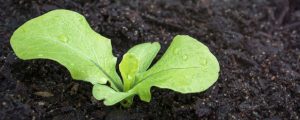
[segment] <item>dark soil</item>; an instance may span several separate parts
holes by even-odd
[[[300,0],[219,0],[140,0],[119,0],[103,0],[99,2],[88,0],[86,2],[66,0],[0,0],[0,119],[53,119],[57,120],[68,119],[147,119],[172,119],[176,120],[187,119],[254,119],[263,120],[300,119],[300,6]],[[96,101],[91,94],[91,84],[73,80],[67,70],[57,63],[49,60],[35,60],[23,61],[17,58],[10,47],[9,40],[14,30],[25,22],[48,11],[61,8],[73,10],[86,16],[93,29],[112,40],[114,54],[119,58],[131,47],[139,43],[154,41],[160,41],[162,48],[156,61],[166,49],[174,36],[178,34],[187,34],[196,38],[206,44],[219,60],[221,67],[221,73],[219,79],[211,88],[204,92],[195,94],[182,94],[167,90],[152,88],[153,97],[150,103],[143,102],[138,99],[134,99],[134,105],[130,108],[126,109],[117,105],[109,107],[103,105],[102,101]]]

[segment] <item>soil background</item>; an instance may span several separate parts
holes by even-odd
[[[98,1],[84,0],[0,0],[0,120],[7,120],[32,120],[49,119],[60,120],[105,119],[109,120],[128,119],[143,119],[147,120],[158,119],[162,120],[201,119],[239,119],[276,120],[299,119],[300,111],[300,8],[300,0],[125,0],[102,0]],[[112,40],[113,52],[119,59],[131,47],[139,43],[158,41],[162,44],[162,49],[155,60],[156,62],[166,49],[174,36],[178,34],[186,34],[196,38],[207,45],[219,60],[221,68],[220,78],[211,88],[204,92],[195,94],[182,94],[164,89],[152,88],[152,99],[150,103],[142,102],[136,96],[133,106],[127,109],[123,108],[118,105],[108,107],[103,105],[102,101],[98,101],[93,98],[91,92],[91,84],[84,82],[72,80],[66,68],[51,60],[32,60],[24,61],[17,58],[10,47],[9,40],[14,30],[25,22],[50,10],[63,8],[76,11],[84,15],[94,30]]]

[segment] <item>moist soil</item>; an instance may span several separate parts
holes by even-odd
[[[163,120],[172,119],[176,120],[187,119],[242,119],[275,120],[300,119],[300,6],[300,0],[185,0],[128,0],[124,1],[118,0],[106,0],[96,1],[88,0],[84,2],[79,0],[46,0],[0,0],[0,119],[25,120],[29,119],[33,120],[46,119],[62,120],[105,119],[109,120],[128,119],[159,119]],[[139,43],[159,41],[162,47],[155,61],[159,59],[169,45],[174,36],[180,34],[187,34],[206,44],[219,61],[221,69],[220,76],[217,82],[205,92],[190,94],[182,94],[165,89],[152,88],[152,99],[149,103],[143,102],[136,97],[133,105],[129,108],[122,108],[119,104],[112,106],[105,106],[102,101],[98,101],[93,98],[91,92],[92,85],[90,83],[73,80],[66,68],[56,62],[48,60],[30,60],[24,61],[17,58],[12,50],[9,41],[12,34],[20,25],[31,19],[54,9],[63,9],[76,11],[84,15],[94,30],[112,40],[113,54],[119,58],[131,47]]]

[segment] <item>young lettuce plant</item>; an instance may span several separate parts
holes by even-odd
[[[152,86],[169,89],[182,93],[195,93],[203,91],[209,88],[217,79],[219,75],[219,63],[215,57],[206,46],[195,39],[186,35],[177,35],[173,40],[169,47],[162,57],[150,68],[149,67],[160,49],[160,44],[157,42],[140,44],[133,47],[124,55],[119,67],[122,79],[118,75],[115,69],[117,58],[113,56],[112,51],[111,41],[92,30],[85,18],[81,15],[75,12],[67,10],[54,10],[43,15],[28,21],[16,30],[11,38],[11,46],[18,57],[24,60],[35,59],[48,59],[56,61],[66,67],[69,71],[73,79],[86,81],[93,84],[93,96],[99,100],[104,100],[104,104],[109,106],[121,102],[123,106],[128,107],[132,104],[133,98],[137,94],[142,101],[150,102],[151,96],[150,90]]]

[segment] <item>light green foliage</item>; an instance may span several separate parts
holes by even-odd
[[[167,51],[157,63],[147,71],[140,74],[137,78],[140,82],[135,85],[132,89],[128,91],[122,93],[128,93],[124,94],[124,98],[138,94],[141,100],[149,102],[151,98],[150,88],[153,86],[170,89],[182,93],[193,93],[200,92],[205,90],[213,84],[218,78],[219,66],[217,59],[213,55],[206,46],[194,39],[188,36],[183,35],[179,35],[175,37]],[[119,101],[113,101],[108,99],[117,99],[113,97],[101,97],[101,101],[102,99],[109,100],[105,103],[108,105],[118,103]],[[99,85],[95,85],[93,91],[103,86]],[[97,94],[102,95],[100,90],[99,93],[95,92],[93,94]],[[121,92],[116,92],[114,94],[118,94]],[[118,95],[111,95],[116,96]],[[116,102],[112,103],[111,102]]]
[[[112,49],[110,40],[98,34],[92,30],[87,22],[83,16],[75,12],[70,11],[66,10],[55,10],[48,13],[39,17],[33,19],[27,22],[16,30],[11,38],[11,44],[13,49],[18,57],[25,60],[41,58],[46,59],[50,59],[58,62],[63,65],[69,70],[71,74],[74,79],[89,81],[93,84],[105,84],[109,80],[113,85],[118,86],[121,90],[122,83],[119,77],[116,72],[115,68],[116,62],[116,58],[112,54]],[[100,70],[95,64],[101,66]]]
[[[160,49],[160,44],[157,42],[153,42],[155,43],[145,43],[137,45],[130,49],[126,54],[131,54],[135,56],[138,60],[139,61],[139,65],[138,65],[139,67],[138,72],[142,72],[146,71],[151,64],[153,60],[159,51]]]
[[[127,91],[134,85],[138,82],[136,78],[136,75],[142,73],[146,71],[151,64],[153,60],[157,54],[160,49],[160,47],[159,43],[155,42],[156,43],[145,43],[137,45],[132,48],[124,55],[122,60],[119,66],[121,74],[123,79],[124,85],[124,91]]]
[[[169,89],[182,93],[194,93],[203,91],[209,88],[217,79],[219,75],[219,64],[217,60],[205,45],[193,38],[185,35],[179,35],[175,37],[167,50],[161,58],[150,68],[149,67],[160,49],[159,43],[145,43],[137,45],[130,49],[124,56],[119,66],[121,75],[123,79],[123,84],[115,69],[116,63],[116,59],[112,54],[112,49],[110,40],[98,34],[92,30],[83,16],[75,12],[64,10],[54,10],[27,22],[16,30],[11,39],[11,44],[13,49],[18,57],[25,60],[32,59],[48,59],[56,61],[65,66],[70,72],[74,79],[83,80],[90,82],[94,84],[93,91],[93,96],[99,100],[104,100],[104,105],[113,105],[119,102],[124,101],[128,102],[121,105],[130,106],[135,95],[139,96],[141,100],[149,102],[151,98],[150,90],[152,86]],[[108,80],[111,86],[105,85]]]
[[[135,77],[136,73],[137,74],[139,67],[139,62],[137,58],[133,55],[129,53],[123,56],[123,59],[119,66],[122,78],[123,78],[124,85],[123,89],[124,91],[128,91],[132,86],[132,84],[134,84],[136,78]]]

